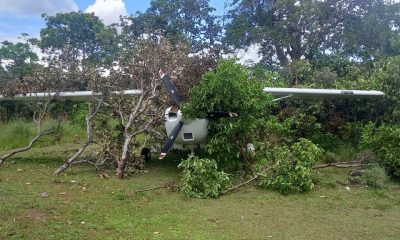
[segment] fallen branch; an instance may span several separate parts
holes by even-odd
[[[246,181],[232,187],[225,190],[221,192],[221,195],[225,195],[227,193],[231,191],[233,191],[252,182],[260,177],[260,174],[257,174],[257,175],[253,177]]]
[[[344,168],[360,167],[363,166],[374,165],[370,163],[364,163],[351,161],[349,162],[339,162],[335,163],[319,164],[313,167],[313,169],[320,169],[329,167]]]
[[[256,180],[265,173],[269,170],[270,170],[271,166],[264,166],[262,170],[256,174],[256,175],[244,182],[242,182],[237,185],[231,187],[221,192],[221,195],[224,195],[229,192],[233,191],[250,183]]]
[[[7,159],[15,155],[16,154],[30,150],[33,146],[35,142],[36,142],[41,138],[46,135],[49,135],[53,133],[57,132],[60,125],[60,123],[59,123],[57,128],[53,129],[50,129],[42,130],[42,122],[45,116],[48,112],[49,110],[50,104],[53,100],[53,99],[57,94],[53,97],[53,98],[49,99],[45,104],[43,108],[35,112],[34,111],[33,119],[36,124],[37,131],[37,135],[30,141],[28,145],[22,148],[16,149],[5,155],[1,157],[0,158],[0,165],[2,165],[5,161]]]
[[[88,113],[86,117],[86,123],[87,127],[86,132],[87,138],[85,142],[78,150],[75,154],[65,161],[63,165],[62,165],[55,171],[54,175],[58,175],[64,171],[76,162],[78,158],[86,149],[93,141],[93,120],[94,118],[97,114],[103,102],[103,99],[101,99],[95,109],[93,107],[91,103],[89,104],[89,108]],[[89,162],[87,161],[81,161],[84,162]]]

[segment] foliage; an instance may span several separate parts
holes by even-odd
[[[143,13],[139,13],[135,16],[128,18],[132,23],[127,26],[132,36],[137,37],[141,36],[144,32],[161,30],[164,37],[165,37],[173,44],[181,43],[183,42],[189,44],[192,48],[193,52],[197,52],[202,50],[207,47],[214,46],[218,42],[221,31],[221,28],[218,22],[218,17],[212,13],[216,10],[209,5],[209,0],[154,0],[150,2],[150,7]]]
[[[1,82],[7,79],[12,79],[14,78],[22,80],[25,76],[31,74],[35,69],[35,65],[34,63],[38,60],[38,56],[33,52],[32,47],[29,41],[25,42],[14,43],[6,41],[2,41],[0,49],[0,62],[5,64],[5,70],[1,64],[0,67],[0,74]]]
[[[396,123],[400,122],[400,67],[399,69],[400,61],[400,56],[396,56],[394,57],[390,57],[377,62],[374,71],[369,80],[374,85],[373,87],[384,92],[385,93],[384,102],[381,104],[385,111],[385,121],[390,122]]]
[[[233,112],[238,114],[238,118],[225,118],[210,121],[209,132],[209,142],[207,146],[207,150],[210,154],[214,154],[220,160],[234,160],[243,159],[243,149],[247,143],[251,142],[257,137],[256,133],[263,122],[265,116],[269,109],[273,104],[269,95],[263,93],[263,84],[249,76],[249,72],[242,66],[235,63],[232,59],[227,61],[221,61],[215,71],[206,73],[201,80],[199,84],[190,90],[190,102],[182,105],[182,112],[186,118],[203,118],[209,111],[216,111]]]
[[[326,151],[332,151],[340,145],[344,144],[343,143],[338,136],[331,133],[319,133],[321,134],[317,134],[313,135],[311,139],[313,143],[317,144],[320,147]]]
[[[311,190],[314,186],[311,176],[312,167],[322,156],[323,150],[307,139],[302,138],[291,146],[279,146],[272,149],[271,153],[264,155],[264,157],[267,156],[266,163],[270,168],[269,170],[261,173],[262,176],[259,185],[264,188],[270,188],[285,194],[292,192],[302,192]]]
[[[281,71],[281,74],[283,78],[287,81],[287,86],[291,87],[294,86],[294,87],[298,86],[307,82],[311,79],[313,73],[312,71],[312,67],[309,61],[307,60],[294,60],[289,64],[285,65]]]
[[[384,168],[380,166],[373,166],[373,167],[366,169],[363,173],[361,177],[361,180],[362,184],[370,187],[379,188],[383,188],[385,184],[388,180],[389,178]]]
[[[375,129],[375,125],[371,123],[367,125],[362,133],[361,140],[361,147],[365,149],[371,149],[381,160],[383,165],[391,172],[395,175],[400,176],[400,127],[393,125],[394,126],[384,124]]]
[[[177,166],[182,169],[181,177],[179,186],[181,192],[185,193],[188,197],[203,198],[215,198],[219,196],[221,192],[226,186],[229,181],[228,175],[222,171],[218,171],[217,163],[215,160],[203,158],[189,156],[187,159],[183,161]]]
[[[326,54],[326,50],[332,53],[342,53],[347,56],[358,57],[371,60],[371,56],[378,56],[394,52],[392,41],[398,31],[398,13],[400,4],[381,0],[377,1],[373,0],[358,1],[352,0],[328,1],[315,1],[311,0],[303,1],[282,0],[274,1],[260,1],[234,0],[228,15],[231,21],[227,24],[225,42],[236,47],[247,47],[253,44],[259,44],[264,57],[263,62],[270,66],[276,64],[277,59],[281,67],[293,60],[299,60],[303,58],[310,60],[316,56]]]
[[[56,57],[63,66],[63,68],[68,69],[70,76],[68,87],[75,90],[82,90],[88,88],[88,79],[86,79],[86,71],[89,66],[98,66],[101,62],[101,58],[105,53],[102,42],[106,46],[111,44],[104,39],[111,36],[103,33],[107,31],[105,26],[99,18],[92,13],[71,12],[69,13],[58,13],[54,16],[42,15],[46,23],[46,27],[41,29],[40,34],[40,48],[46,53],[48,58],[52,58]]]

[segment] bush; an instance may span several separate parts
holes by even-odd
[[[215,198],[219,196],[221,192],[226,186],[229,181],[228,175],[222,171],[217,171],[217,164],[215,160],[205,159],[190,156],[188,159],[182,161],[182,162],[177,166],[183,170],[181,174],[180,185],[180,191],[184,193],[189,197],[200,198]]]
[[[376,155],[382,162],[383,165],[391,172],[395,175],[400,176],[400,127],[386,125],[382,125],[378,128],[374,128],[374,124],[370,123],[364,129],[362,133],[361,140],[361,147],[365,149],[369,149],[373,151]]]
[[[252,77],[250,71],[231,60],[227,61],[221,61],[215,71],[204,74],[199,84],[190,90],[190,102],[181,105],[181,109],[184,116],[189,119],[204,118],[208,112],[214,111],[235,112],[239,116],[235,118],[221,118],[210,121],[209,128],[209,141],[206,149],[208,153],[214,155],[218,161],[241,161],[243,156],[242,149],[247,143],[252,142],[257,138],[257,132],[264,121],[267,112],[274,104],[271,96],[263,92],[263,83]]]
[[[338,136],[331,133],[319,133],[321,134],[316,134],[312,136],[312,139],[313,143],[318,144],[324,151],[328,151],[333,152],[339,146],[343,144],[343,143]]]
[[[314,185],[312,181],[311,173],[313,165],[322,157],[323,150],[307,139],[302,138],[290,147],[284,146],[275,147],[270,155],[269,165],[272,167],[261,176],[260,186],[264,188],[270,188],[285,194],[291,192],[302,192],[311,190]]]
[[[368,186],[378,188],[383,188],[385,183],[388,179],[388,176],[384,168],[380,166],[374,166],[364,171],[364,172],[361,177],[361,180],[362,184]]]
[[[70,115],[70,119],[72,124],[83,127],[86,127],[86,116],[88,112],[88,108],[87,104],[84,104],[81,103],[73,105],[72,111]]]

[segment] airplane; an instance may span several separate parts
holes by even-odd
[[[163,83],[174,103],[174,105],[167,108],[164,113],[165,119],[165,128],[168,137],[164,143],[158,159],[163,159],[171,148],[178,150],[190,150],[193,155],[194,148],[203,148],[207,145],[208,131],[208,122],[223,117],[237,117],[237,113],[216,111],[210,112],[201,119],[186,119],[182,114],[179,108],[182,99],[172,82],[169,76],[161,70],[158,72]],[[262,91],[275,97],[273,101],[280,101],[289,98],[349,98],[354,97],[358,98],[363,97],[380,97],[384,96],[384,92],[373,90],[355,90],[333,89],[288,88],[275,88],[265,87]],[[55,96],[56,99],[65,100],[86,102],[90,101],[93,97],[98,97],[103,94],[91,91],[76,91],[74,92],[46,93],[29,93],[25,95],[18,95],[10,98],[0,95],[0,101],[5,100],[45,100]],[[141,90],[133,89],[120,92],[116,91],[110,94],[121,95],[127,97],[133,97],[141,94]],[[150,157],[150,150],[144,148],[141,153],[147,161]]]

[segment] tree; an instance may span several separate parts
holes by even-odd
[[[0,82],[4,82],[7,80],[15,78],[21,80],[26,76],[32,73],[36,65],[35,63],[38,59],[37,53],[33,52],[32,45],[33,39],[23,42],[14,43],[7,41],[3,41],[0,50],[0,64],[4,64],[6,67],[0,66]],[[28,35],[23,34],[24,38]]]
[[[128,18],[131,22],[127,30],[134,36],[139,36],[146,32],[150,31],[160,30],[165,37],[173,44],[176,44],[182,42],[188,43],[193,48],[192,51],[197,52],[207,47],[214,46],[219,39],[221,28],[218,22],[218,17],[211,14],[215,9],[209,6],[209,0],[152,0],[150,3],[150,7],[145,13],[139,13],[135,16]]]
[[[82,90],[87,87],[87,80],[81,79],[85,69],[90,65],[99,65],[104,54],[102,46],[106,46],[110,44],[115,29],[110,28],[106,28],[102,21],[92,13],[70,12],[72,13],[58,13],[54,16],[42,15],[46,22],[46,27],[40,30],[40,35],[41,39],[40,46],[45,53],[49,55],[60,52],[59,58],[64,63],[65,67],[71,74],[71,81],[74,81],[75,88]]]
[[[140,168],[141,163],[140,160],[139,137],[141,133],[150,136],[164,137],[164,135],[158,132],[159,127],[162,126],[165,104],[168,98],[168,94],[162,90],[161,81],[158,73],[160,69],[179,77],[188,59],[188,48],[183,45],[172,46],[167,39],[155,33],[148,33],[149,38],[142,38],[135,39],[125,38],[121,46],[120,55],[114,61],[117,67],[111,68],[106,84],[114,88],[110,90],[122,91],[126,89],[136,89],[140,90],[139,96],[135,98],[114,97],[110,103],[113,110],[113,115],[119,123],[120,132],[116,137],[111,136],[105,146],[107,154],[112,156],[110,158],[116,160],[117,170],[117,175],[120,179],[124,177],[127,164],[131,162],[135,166]]]
[[[224,40],[226,44],[236,47],[247,47],[253,44],[260,44],[263,61],[266,65],[273,66],[278,63],[281,67],[287,65],[292,61],[304,58],[311,60],[320,54],[343,53],[349,56],[370,59],[378,54],[390,51],[392,38],[398,30],[400,5],[382,0],[326,0],[322,1],[312,0],[302,0],[298,1],[286,0],[234,0],[229,15],[231,21],[226,28],[226,36]]]

